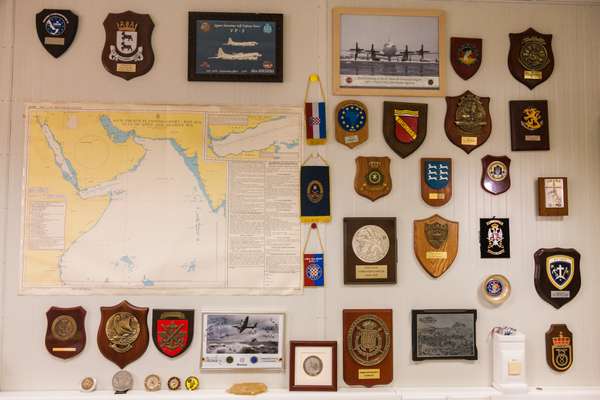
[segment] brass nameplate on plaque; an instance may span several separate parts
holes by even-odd
[[[136,72],[136,64],[126,64],[118,63],[116,66],[116,71],[119,72]]]
[[[447,252],[429,251],[426,254],[426,258],[429,259],[446,259],[447,257]]]
[[[380,379],[380,369],[359,369],[358,372],[358,379],[360,380],[373,379]]]
[[[44,44],[49,45],[55,45],[64,46],[65,42],[65,38],[45,37],[44,42]]]
[[[534,141],[538,142],[541,141],[541,136],[539,135],[526,135],[525,137],[525,141]]]
[[[541,80],[542,78],[542,72],[540,71],[524,71],[524,79],[530,79]]]
[[[477,137],[462,137],[461,140],[461,144],[464,145],[477,145]]]
[[[387,265],[356,265],[356,279],[388,279]]]

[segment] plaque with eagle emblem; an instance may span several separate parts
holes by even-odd
[[[152,336],[154,343],[160,352],[171,358],[177,357],[188,349],[193,339],[194,327],[194,310],[176,310],[154,309],[152,321]]]
[[[510,44],[510,48],[508,56],[508,66],[510,71],[514,78],[526,86],[531,90],[548,79],[552,73],[554,68],[554,57],[552,49],[552,35],[539,33],[531,27],[525,31],[520,33],[509,33]]]
[[[468,154],[476,148],[480,146],[487,141],[491,133],[492,127],[492,122],[489,109],[490,97],[480,97],[467,90],[462,95],[454,97],[446,96],[447,109],[444,123],[446,134],[450,141]]]
[[[536,291],[541,298],[557,309],[562,307],[576,297],[581,287],[580,254],[576,249],[552,248],[542,248],[535,252],[534,256],[535,262],[535,272],[534,279]]]
[[[546,100],[528,100],[524,101],[509,101],[510,111],[511,137],[511,149],[514,151],[550,150],[549,139],[549,129],[548,104]]]
[[[572,366],[573,360],[573,337],[572,333],[565,324],[552,324],[545,335],[546,349],[546,354],[547,362],[550,368],[557,372],[565,372]]]
[[[56,357],[64,359],[68,359],[76,356],[85,348],[86,342],[85,320],[86,310],[80,306],[69,308],[51,307],[46,313],[48,324],[45,339],[45,344],[49,353]]]
[[[456,257],[458,249],[458,222],[448,220],[436,214],[428,218],[414,221],[414,248],[415,254],[418,260],[427,273],[434,278],[438,278],[448,270]]]
[[[348,309],[343,311],[343,373],[344,381],[349,385],[358,385],[369,387],[391,383],[393,379],[393,318],[391,309]]]

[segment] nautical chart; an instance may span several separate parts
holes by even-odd
[[[71,105],[32,104],[27,106],[23,193],[21,293],[62,293],[67,294],[159,291],[169,293],[271,294],[293,294],[302,291],[298,184],[301,158],[302,109],[296,108],[157,106]]]

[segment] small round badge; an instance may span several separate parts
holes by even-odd
[[[186,389],[190,391],[194,391],[198,389],[199,385],[199,379],[195,376],[188,376],[185,381],[185,385]]]
[[[177,377],[170,377],[167,384],[169,389],[173,391],[178,390],[179,390],[181,386],[181,382],[179,378]]]
[[[502,275],[496,274],[492,275],[485,279],[482,285],[482,291],[484,296],[487,301],[493,304],[500,304],[507,300],[510,294],[511,289],[510,284],[507,278]]]
[[[147,391],[151,392],[158,391],[161,389],[161,381],[159,376],[155,374],[151,374],[146,377],[144,381],[144,386],[146,390]]]
[[[96,388],[96,379],[92,377],[86,377],[81,381],[80,386],[80,390],[84,392],[91,392],[95,390]]]
[[[127,371],[121,370],[114,375],[112,379],[112,385],[115,392],[121,393],[125,393],[133,388],[133,378],[131,374]]]

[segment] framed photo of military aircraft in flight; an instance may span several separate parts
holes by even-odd
[[[445,12],[440,10],[373,9],[368,8],[334,8],[332,12],[333,42],[333,93],[337,95],[417,96],[445,96],[446,61]]]
[[[188,81],[235,81],[258,82],[283,82],[283,14],[193,12],[189,12],[188,60]]]

